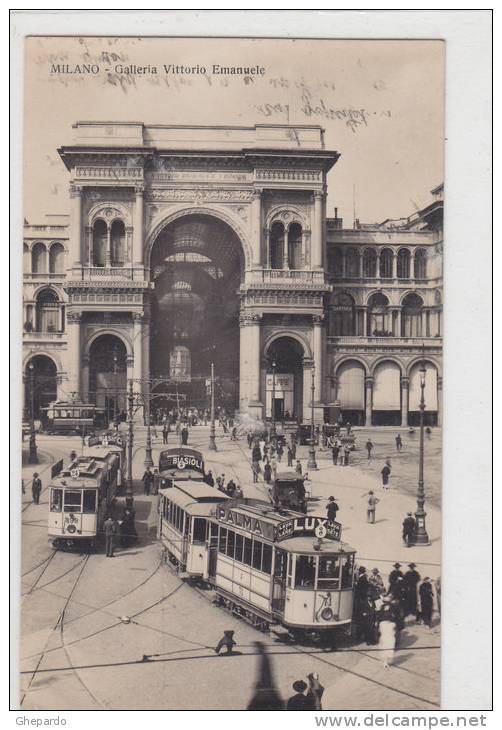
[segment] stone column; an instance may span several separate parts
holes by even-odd
[[[90,385],[89,378],[89,355],[83,355],[81,359],[81,390],[82,400],[87,403],[90,402],[90,396],[89,389]]]
[[[134,227],[133,246],[133,263],[142,266],[143,264],[143,247],[144,243],[143,238],[144,214],[144,184],[137,184],[135,187],[135,196],[134,219],[133,223]]]
[[[376,279],[379,279],[380,277],[380,253],[377,249],[376,264]]]
[[[366,413],[366,421],[365,426],[367,427],[372,425],[372,418],[373,396],[373,382],[374,382],[372,377],[365,377],[366,401],[366,405],[365,409]]]
[[[408,421],[409,399],[409,377],[401,377],[401,426],[406,427],[409,425]]]
[[[303,263],[302,268],[306,269],[310,268],[311,264],[311,231],[312,230],[308,229],[303,230],[302,238],[303,248],[302,252],[303,258]]]
[[[311,252],[311,269],[317,269],[322,268],[323,262],[323,217],[322,213],[323,209],[323,192],[317,189],[314,193],[314,221],[312,241]]]
[[[285,227],[284,231],[283,252],[283,259],[282,268],[286,270],[290,268],[289,263],[289,229]]]
[[[69,312],[67,315],[67,349],[68,353],[67,360],[68,365],[67,370],[68,381],[67,388],[68,393],[67,397],[70,398],[74,392],[80,395],[80,356],[81,350],[80,346],[81,312]]]
[[[143,313],[133,313],[132,317],[133,321],[133,332],[132,336],[133,356],[133,365],[131,375],[132,378],[136,380],[141,380],[143,376]],[[135,391],[140,389],[139,383],[136,383],[134,389]]]
[[[313,354],[315,366],[315,395],[314,402],[318,405],[323,403],[323,351],[324,319],[324,315],[313,315]]]
[[[81,267],[82,255],[81,231],[82,229],[82,196],[83,188],[79,185],[72,184],[70,187],[71,211],[71,246],[73,266],[77,267]]]
[[[396,252],[393,252],[392,265],[392,278],[395,279],[397,278],[397,256]]]
[[[106,267],[110,267],[112,262],[111,239],[111,227],[112,226],[108,225],[107,230],[106,253],[105,261],[105,265]]]
[[[270,236],[270,229],[265,227],[263,231],[264,237],[265,252],[266,264],[266,268],[271,270],[271,259]]]
[[[134,230],[132,226],[127,226],[125,229],[125,244],[126,248],[125,253],[125,264],[132,267],[133,263],[132,245],[133,237]]]
[[[262,246],[261,233],[262,229],[261,220],[261,212],[262,208],[261,203],[261,198],[262,190],[258,188],[253,190],[253,196],[251,206],[251,219],[252,235],[253,257],[252,265],[258,267],[262,267],[263,258],[262,257]]]
[[[241,313],[239,322],[240,326],[240,390],[239,397],[240,409],[248,411],[258,417],[262,417],[262,404],[260,400],[260,342],[261,314]]]
[[[368,308],[369,307],[365,306],[362,308],[363,314],[363,330],[362,335],[366,337],[368,334]]]
[[[442,427],[442,400],[443,396],[442,389],[442,376],[438,376],[437,379],[437,426]]]
[[[311,372],[313,365],[313,361],[307,358],[304,358],[303,363],[303,404],[302,423],[309,423],[311,419]]]
[[[142,336],[139,338],[141,342],[141,377],[143,381],[142,387],[138,389],[143,391],[145,397],[150,393],[150,387],[148,381],[151,376],[150,371],[150,314],[145,312],[143,319],[142,330]]]
[[[87,254],[87,264],[89,268],[93,266],[93,247],[92,228],[89,226],[85,226],[85,235]]]

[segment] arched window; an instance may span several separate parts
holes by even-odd
[[[380,256],[380,278],[393,278],[393,257],[394,255],[392,249],[382,249]]]
[[[367,278],[376,278],[377,262],[377,255],[375,249],[365,249],[363,256],[363,276]]]
[[[64,246],[60,243],[57,242],[52,244],[49,253],[49,273],[64,273]]]
[[[279,269],[283,268],[283,261],[284,241],[285,237],[283,223],[276,222],[271,226],[270,239],[270,264],[272,269]]]
[[[389,302],[386,296],[380,293],[375,293],[370,298],[368,302],[368,336],[387,336],[392,334],[392,329],[389,316],[388,307]]]
[[[397,277],[400,279],[410,279],[410,252],[406,249],[400,249],[398,253],[397,260]]]
[[[423,249],[417,249],[414,256],[414,277],[418,279],[427,279],[427,272],[426,251]]]
[[[31,258],[29,248],[26,244],[23,244],[23,272],[26,273],[30,273],[31,271]]]
[[[301,269],[303,264],[302,247],[302,228],[300,224],[296,223],[292,223],[289,228],[288,235],[289,259],[289,265],[291,269]]]
[[[355,310],[354,299],[347,292],[334,292],[330,304],[330,335],[335,336],[356,335]]]
[[[423,302],[420,296],[414,293],[410,293],[404,298],[402,306],[401,327],[401,336],[406,337],[420,337],[423,335],[422,328],[422,318]]]
[[[351,277],[356,278],[360,276],[360,260],[359,251],[355,248],[349,248],[346,252],[346,264],[345,273],[347,277]]]
[[[47,273],[47,250],[45,244],[38,242],[33,245],[32,251],[32,266],[31,268],[33,273]]]
[[[125,262],[125,227],[123,221],[119,220],[115,220],[112,224],[111,229],[111,260],[112,266],[124,266]]]
[[[60,306],[57,294],[52,289],[44,289],[38,293],[36,301],[36,331],[41,332],[55,332],[60,331],[59,316],[59,312]]]
[[[343,269],[343,257],[342,252],[340,248],[328,248],[328,267],[329,273],[337,277],[341,277]]]
[[[106,224],[103,220],[99,219],[95,221],[93,228],[93,265],[96,267],[104,267],[106,262],[107,236],[107,228]]]

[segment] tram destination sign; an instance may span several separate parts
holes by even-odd
[[[204,463],[201,452],[191,449],[172,449],[161,453],[159,461],[159,472],[170,471],[194,471],[204,475]]]
[[[307,516],[284,521],[275,527],[275,541],[280,541],[292,537],[315,535],[313,536],[322,536],[330,539],[339,541],[341,538],[341,533],[342,527],[341,523],[323,518]]]
[[[99,445],[108,446],[115,446],[124,447],[124,437],[119,434],[103,434],[96,436],[90,436],[88,439],[88,447]]]

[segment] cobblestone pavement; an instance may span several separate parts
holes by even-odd
[[[43,492],[40,505],[31,504],[26,494],[22,505],[21,654],[21,696],[23,709],[244,709],[252,696],[259,661],[255,641],[261,640],[270,656],[277,688],[284,699],[292,694],[291,683],[316,670],[326,688],[324,709],[437,709],[439,705],[439,626],[432,629],[408,624],[394,666],[384,671],[378,647],[340,644],[337,652],[323,652],[319,648],[288,644],[274,634],[262,634],[211,603],[212,592],[189,585],[161,564],[161,549],[156,537],[156,498],[135,495],[140,540],[136,547],[118,550],[116,559],[108,560],[100,549],[89,557],[72,553],[52,553],[46,534],[47,498]],[[375,526],[365,523],[363,493],[375,482],[377,466],[358,465],[356,453],[353,467],[333,467],[320,451],[318,472],[310,476],[313,499],[309,510],[323,515],[326,496],[334,490],[341,506],[340,519],[344,527],[344,538],[386,574],[393,560],[415,560],[422,575],[439,572],[440,518],[432,504],[429,509],[431,547],[405,549],[400,542],[400,513],[414,501],[398,479],[397,457],[392,454],[396,476],[390,494],[381,495]],[[264,484],[252,486],[246,445],[241,442],[233,444],[218,434],[218,452],[205,455],[215,473],[234,474],[243,485],[246,496],[265,496]],[[39,444],[47,459],[38,468],[46,487],[49,462],[77,447],[78,439],[40,437]],[[238,653],[231,657],[216,656],[213,647],[225,628],[234,630]],[[138,429],[135,443],[134,478],[139,479],[143,470],[142,429]],[[191,430],[190,445],[206,448],[209,431],[202,427]],[[393,434],[381,436],[383,449],[392,443]],[[154,460],[162,447],[158,437],[154,442]],[[381,437],[373,430],[372,439],[377,445]],[[410,456],[409,477],[411,484],[413,468]],[[34,471],[26,466],[26,477]]]

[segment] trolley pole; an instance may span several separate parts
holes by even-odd
[[[29,454],[28,459],[28,463],[33,464],[39,463],[37,452],[36,437],[34,421],[34,366],[31,361],[28,366],[29,374],[29,398],[30,420]]]
[[[276,382],[275,378],[277,362],[276,364],[275,356],[272,361],[272,391],[271,406],[272,426],[271,433],[274,437],[276,432],[275,413],[275,388]]]
[[[217,451],[217,448],[215,440],[215,403],[214,394],[215,388],[214,367],[214,363],[211,363],[211,411],[210,409],[211,421],[209,443],[208,449],[213,451]]]
[[[420,386],[421,392],[419,408],[420,410],[420,440],[419,463],[419,470],[417,496],[417,509],[415,513],[416,529],[414,540],[414,545],[430,545],[429,537],[426,528],[426,513],[424,509],[425,498],[424,477],[424,420],[425,400],[424,396],[426,369],[423,359],[420,370]]]
[[[134,438],[133,429],[133,407],[134,403],[133,384],[132,378],[129,382],[129,386],[127,398],[128,408],[128,437],[127,444],[128,448],[127,469],[127,484],[126,493],[127,497],[133,498],[133,480],[132,473],[133,451],[133,442]]]
[[[148,397],[146,405],[147,408],[146,413],[146,427],[147,425],[146,437],[145,458],[144,463],[145,467],[153,467],[152,450],[151,436],[150,413],[150,393],[148,393]]]
[[[317,470],[318,468],[316,461],[315,442],[315,434],[314,411],[315,385],[315,363],[313,363],[311,370],[311,434],[309,452],[307,464],[308,470]]]

